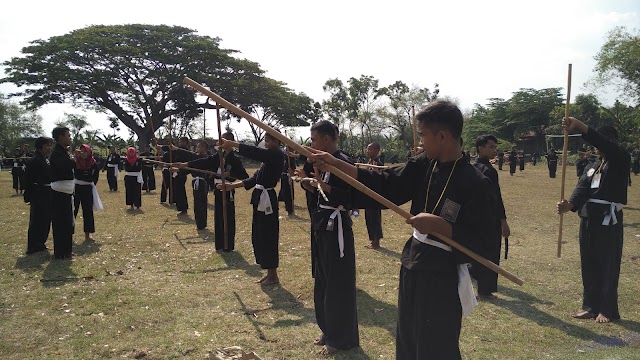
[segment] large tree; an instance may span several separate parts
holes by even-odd
[[[152,129],[157,130],[164,125],[169,117],[176,116],[189,120],[197,117],[201,108],[215,108],[214,104],[197,101],[195,91],[182,85],[182,78],[188,76],[212,89],[230,101],[247,110],[260,103],[265,93],[261,91],[269,80],[256,62],[234,57],[238,51],[220,48],[220,38],[197,35],[194,30],[178,26],[134,24],[107,26],[101,25],[91,26],[45,40],[36,40],[22,50],[23,57],[17,57],[5,62],[7,76],[0,81],[13,83],[27,89],[12,95],[25,96],[23,103],[32,109],[50,103],[71,103],[76,106],[110,113],[137,135],[141,145],[148,143],[152,136]]]
[[[595,68],[596,76],[595,80],[597,84],[615,84],[622,93],[623,97],[635,101],[637,105],[640,101],[640,30],[629,31],[624,27],[617,27],[607,34],[607,40],[602,46],[599,52],[595,57],[597,63]]]
[[[42,119],[40,115],[6,99],[0,93],[0,150],[6,155],[13,154],[12,149],[17,146],[22,145],[23,142],[43,135],[42,123]]]

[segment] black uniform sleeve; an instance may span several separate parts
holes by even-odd
[[[588,176],[588,169],[594,168],[598,163],[592,163],[586,167],[582,175],[579,179],[577,184],[570,198],[569,197],[569,201],[573,206],[571,211],[575,212],[581,208],[587,201],[590,197],[591,177]]]
[[[100,171],[98,166],[97,163],[92,166],[91,170],[93,178],[92,180],[94,184],[97,184],[99,177],[99,175]]]
[[[219,155],[211,155],[204,158],[200,158],[192,160],[188,162],[188,167],[205,170],[217,171],[219,164]]]
[[[366,186],[394,203],[400,205],[410,201],[417,186],[417,181],[423,178],[423,174],[418,173],[419,167],[416,161],[417,158],[412,158],[403,165],[393,168],[385,169],[381,172],[373,171],[365,169],[358,169],[358,180]],[[369,208],[373,209],[378,208],[384,208],[381,204],[360,192],[354,190],[352,199],[354,208]]]
[[[612,163],[621,162],[627,161],[627,165],[630,161],[630,156],[627,151],[622,148],[619,144],[610,140],[602,135],[593,128],[589,127],[587,133],[582,135],[583,139],[600,150],[606,154],[606,160]]]
[[[259,172],[260,171],[256,171],[251,177],[244,180],[242,180],[244,188],[247,190],[248,190],[254,187],[257,183],[257,176]]]
[[[240,144],[238,150],[239,154],[260,162],[267,163],[277,163],[282,164],[282,157],[284,156],[281,151],[277,151],[260,148],[253,146],[244,144]]]
[[[232,156],[228,156],[226,159],[231,167],[230,172],[230,176],[236,179],[243,180],[249,178],[249,176],[240,159],[236,156],[232,154]]]

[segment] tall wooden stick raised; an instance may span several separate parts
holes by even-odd
[[[175,197],[173,183],[173,175],[169,168],[169,187],[168,191],[169,195],[169,205],[171,205],[173,200],[174,201],[175,201]],[[168,133],[169,142],[169,146],[173,145],[172,138],[172,118],[173,117],[169,116]],[[173,150],[169,149],[169,162],[173,164]]]
[[[413,132],[413,150],[414,156],[416,155],[417,143],[417,129],[415,117],[415,105],[412,105],[412,115],[411,119]]]
[[[288,175],[290,189],[292,212],[295,213],[294,193],[293,186],[293,181],[292,177],[289,173],[289,169],[291,168],[291,159],[288,154],[288,148],[287,150],[285,146],[285,156],[287,163],[287,169],[286,169],[289,176]],[[288,137],[287,131],[285,129],[285,136]]]
[[[565,196],[565,183],[566,167],[568,147],[568,131],[565,127],[564,132],[564,139],[562,159],[562,172],[561,191],[560,200],[562,201]],[[565,118],[569,117],[570,109],[571,80],[572,70],[572,64],[568,64],[568,69],[567,97],[566,101],[565,112]],[[559,232],[557,244],[557,257],[560,258],[561,256],[562,241],[563,223],[563,213],[560,213],[559,226]]]
[[[264,130],[272,136],[300,153],[308,158],[311,158],[311,152],[306,148],[298,144],[272,128],[258,120],[249,114],[201,85],[190,78],[186,77],[183,82],[216,101],[228,110],[243,118]],[[367,195],[389,209],[407,219],[413,217],[410,213],[367,187],[363,184],[345,173],[334,167],[330,166],[330,172],[338,177],[359,191]],[[463,253],[495,272],[505,277],[511,281],[519,285],[523,284],[522,280],[490,261],[475,253],[469,249],[449,238],[434,232],[432,234]]]
[[[224,245],[224,249],[227,250],[229,249],[228,238],[228,227],[227,223],[228,219],[227,204],[227,191],[225,185],[222,188],[222,197],[223,219],[223,227]],[[217,127],[218,129],[218,139],[222,138],[221,120],[220,111],[220,104],[216,102]],[[223,185],[225,182],[224,171],[225,173],[224,155],[224,151],[221,149],[219,149],[220,162],[220,166],[222,178]]]

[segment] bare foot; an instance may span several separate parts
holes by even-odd
[[[599,313],[596,318],[595,321],[598,323],[609,323],[610,321],[610,319],[601,313]]]
[[[272,285],[279,284],[279,278],[277,277],[269,277],[269,276],[260,283],[263,285]]]
[[[365,248],[372,249],[376,250],[380,248],[380,246],[379,241],[374,241],[370,242],[370,244],[364,246],[367,247]]]
[[[325,344],[318,352],[318,354],[323,355],[330,355],[335,353],[339,350],[337,349]]]
[[[323,334],[318,338],[313,341],[314,345],[323,346],[325,345],[325,335]]]
[[[593,313],[588,311],[583,311],[570,315],[574,318],[579,319],[592,319],[596,318],[596,314]]]
[[[260,284],[264,282],[264,281],[270,276],[266,275],[265,276],[260,279],[261,280],[256,281],[256,283],[260,283]]]

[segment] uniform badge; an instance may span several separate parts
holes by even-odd
[[[589,169],[587,172],[587,176],[590,177],[594,175],[592,174],[594,174],[596,170],[593,168]]]
[[[444,219],[450,222],[455,223],[457,219],[458,214],[460,210],[460,205],[449,199],[446,199],[441,211],[440,216]]]

